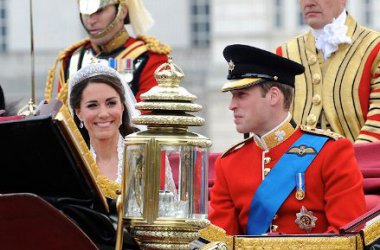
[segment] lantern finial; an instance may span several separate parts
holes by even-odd
[[[201,105],[192,102],[196,100],[196,96],[190,93],[184,88],[179,85],[184,77],[184,74],[181,68],[174,64],[171,58],[169,58],[168,62],[163,64],[156,69],[155,73],[155,77],[158,83],[158,87],[157,85],[147,92],[141,95],[142,102],[136,103],[136,109],[142,110],[144,114],[132,119],[133,124],[148,125],[148,127],[167,127],[186,128],[189,126],[202,126],[204,123],[204,119],[187,113],[188,112],[196,112],[202,109]]]

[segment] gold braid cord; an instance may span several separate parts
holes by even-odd
[[[68,105],[67,101],[68,95],[68,84],[65,82],[63,85],[61,82],[61,89],[59,93],[57,95],[56,99],[61,101],[62,102],[66,105]]]
[[[144,42],[147,47],[149,51],[159,54],[170,54],[172,50],[171,47],[165,44],[163,44],[156,38],[152,36],[141,35],[136,38],[139,40],[145,41]]]
[[[99,174],[99,170],[97,169],[98,175],[97,173],[96,180],[97,184],[98,184],[102,191],[105,196],[114,199],[116,199],[121,192],[121,184],[120,184],[116,182],[112,181],[106,177]]]
[[[49,69],[47,78],[45,88],[44,99],[49,102],[50,102],[52,95],[53,88],[54,84],[55,76],[55,71],[58,61],[59,60],[56,60],[52,67]]]
[[[345,138],[343,136],[337,133],[330,130],[324,130],[315,128],[311,128],[307,126],[301,125],[300,127],[303,132],[319,135],[323,135],[328,137],[334,140],[339,140],[337,139]]]
[[[90,41],[86,38],[75,43],[59,53],[56,61],[50,69],[49,69],[46,82],[45,88],[45,92],[44,96],[45,100],[50,101],[52,97],[53,93],[53,89],[55,80],[56,68],[59,63],[61,64],[60,75],[59,79],[61,82],[61,90],[57,97],[57,99],[62,101],[66,103],[65,99],[61,99],[66,97],[67,98],[67,89],[66,82],[64,82],[63,65],[63,59],[67,57],[73,53],[76,50],[84,45]],[[66,92],[66,93],[60,93],[62,92]],[[66,91],[63,90],[66,89]]]

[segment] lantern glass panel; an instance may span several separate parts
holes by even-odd
[[[124,202],[124,209],[126,217],[142,217],[144,208],[144,197],[145,183],[144,178],[146,170],[145,145],[128,145],[126,148],[126,157],[125,155],[126,165],[125,163],[127,173],[126,175],[129,180],[125,185],[126,185],[125,189],[128,193]]]
[[[195,146],[170,146],[163,145],[161,148],[161,164],[159,200],[159,217],[190,218],[205,218],[207,215],[208,199],[208,149]]]

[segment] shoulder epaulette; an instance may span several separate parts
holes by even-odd
[[[236,144],[224,152],[221,157],[222,158],[233,152],[238,149],[245,145],[245,144],[253,139],[253,136],[252,136],[248,138],[243,141]]]
[[[76,51],[79,48],[83,46],[89,42],[89,38],[85,38],[85,39],[80,40],[64,49],[65,50],[60,51],[58,56],[58,60],[62,60],[64,58],[68,55],[70,55]]]
[[[170,54],[172,50],[171,47],[165,44],[163,44],[156,38],[152,36],[141,35],[136,38],[139,40],[145,41],[144,42],[147,47],[149,51],[159,54]]]
[[[55,62],[51,68],[49,69],[46,82],[45,87],[44,99],[48,101],[52,98],[53,88],[55,78],[56,70],[57,65],[65,58],[70,55],[74,53],[79,48],[83,46],[89,42],[88,38],[79,41],[71,45],[65,49],[59,52],[58,56]]]
[[[337,140],[344,137],[343,136],[337,133],[330,130],[325,130],[314,128],[309,128],[311,127],[301,125],[300,127],[302,131],[307,133],[319,135],[323,135],[333,139],[336,140]]]

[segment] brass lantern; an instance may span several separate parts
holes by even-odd
[[[121,198],[118,202],[119,223],[118,228],[118,247],[120,247],[122,235],[120,228],[126,227],[142,249],[189,249],[188,244],[198,236],[197,232],[199,228],[187,221],[206,219],[208,204],[208,150],[212,142],[206,137],[188,131],[188,126],[200,126],[204,124],[204,119],[187,113],[201,110],[201,106],[192,102],[197,98],[179,85],[184,76],[183,71],[169,59],[154,72],[158,85],[141,96],[143,102],[136,104],[136,108],[142,111],[142,115],[132,119],[134,124],[147,125],[147,130],[128,135],[125,140],[123,186]]]

